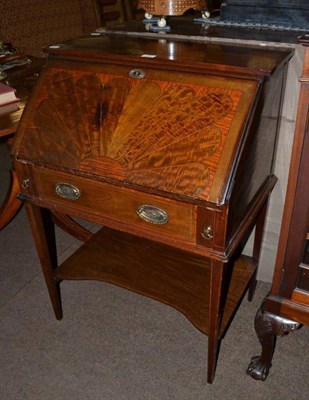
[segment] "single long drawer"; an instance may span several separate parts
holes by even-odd
[[[110,220],[133,226],[146,231],[157,232],[161,236],[174,237],[186,241],[195,242],[196,210],[196,206],[168,199],[153,195],[150,195],[134,190],[96,181],[93,180],[43,168],[35,168],[35,176],[37,196],[41,199],[53,202],[54,205],[63,204],[71,210],[79,210],[88,212],[93,211]]]

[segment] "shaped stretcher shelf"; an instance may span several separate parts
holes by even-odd
[[[210,290],[210,260],[204,257],[192,254],[125,233],[120,232],[107,228],[103,228],[84,244],[55,270],[55,278],[59,280],[73,280],[84,279],[104,281],[125,288],[142,295],[155,299],[171,306],[183,313],[199,330],[208,335],[209,319],[208,321]],[[221,328],[221,337],[231,320],[247,288],[249,282],[255,271],[255,266],[250,257],[241,255],[231,268],[231,276]]]

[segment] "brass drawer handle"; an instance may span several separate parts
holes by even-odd
[[[169,219],[168,217],[168,213],[164,210],[158,207],[153,206],[149,205],[140,205],[136,210],[137,213],[141,219],[145,220],[145,221],[153,224],[162,225],[167,223]]]
[[[142,70],[138,69],[133,69],[129,72],[129,76],[132,78],[137,79],[141,79],[145,77],[146,76],[146,72]]]
[[[73,185],[66,183],[57,183],[55,186],[55,190],[56,192],[59,196],[69,200],[76,200],[80,197],[81,193],[81,192],[78,188]]]

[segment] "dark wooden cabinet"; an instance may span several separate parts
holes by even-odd
[[[249,287],[249,298],[253,296],[268,198],[276,181],[273,170],[279,116],[284,89],[287,62],[292,55],[291,49],[274,49],[204,43],[194,41],[126,36],[111,33],[72,41],[49,48],[50,57],[23,115],[14,145],[15,166],[21,185],[21,197],[25,202],[42,267],[56,316],[60,320],[62,313],[59,287],[62,279],[96,279],[109,282],[163,302],[181,311],[199,329],[209,337],[208,366],[208,382],[213,382],[219,343],[245,292]],[[55,221],[85,242],[80,249],[58,267],[53,226]],[[71,217],[77,217],[105,226],[93,235],[77,224]],[[247,237],[256,225],[255,242],[252,257],[242,256],[241,252]]]
[[[309,325],[309,259],[308,255],[309,247],[309,186],[308,182],[309,160],[309,39],[307,34],[301,40],[305,47],[303,70],[300,81],[301,85],[298,108],[290,170],[285,204],[274,275],[271,291],[265,300],[257,314],[255,323],[257,334],[262,346],[262,355],[258,357],[253,357],[247,372],[255,379],[265,380],[268,375],[274,350],[276,336],[282,336],[296,329],[302,324]]]

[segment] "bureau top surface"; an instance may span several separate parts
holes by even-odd
[[[160,36],[156,38],[125,35],[110,32],[101,34],[97,36],[92,36],[71,40],[61,44],[53,45],[46,49],[50,55],[92,61],[132,64],[136,63],[156,67],[165,67],[209,72],[244,75],[269,76],[276,68],[290,57],[292,53],[291,49],[283,48],[266,48],[255,46],[243,46],[220,43],[214,43],[185,39],[178,40]]]

